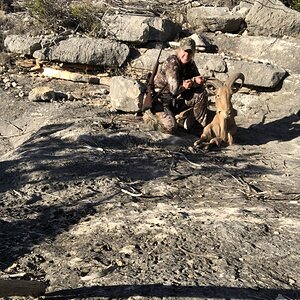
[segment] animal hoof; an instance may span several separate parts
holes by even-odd
[[[195,154],[197,152],[196,149],[198,148],[190,146],[189,145],[188,149],[190,152]]]
[[[193,145],[195,146],[193,147],[196,147],[202,144],[202,141],[200,140],[196,140],[198,141],[195,141]]]

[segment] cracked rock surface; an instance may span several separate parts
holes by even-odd
[[[238,132],[235,145],[218,149],[189,151],[197,136],[182,133],[173,136],[147,130],[139,116],[117,113],[110,110],[109,95],[98,94],[99,86],[34,77],[17,73],[8,77],[16,83],[15,87],[0,83],[0,117],[1,125],[0,148],[0,203],[0,276],[18,274],[23,279],[36,279],[47,283],[46,299],[143,299],[154,298],[253,299],[276,299],[280,295],[286,299],[299,299],[300,276],[299,255],[300,234],[299,209],[300,156],[299,113],[290,113],[293,104],[273,102],[277,94],[267,94],[268,111],[265,115],[266,104],[252,98],[245,104],[243,94],[237,94],[234,106],[240,113],[237,118]],[[76,99],[47,102],[30,102],[27,96],[32,87],[46,84],[57,91],[82,95]]]

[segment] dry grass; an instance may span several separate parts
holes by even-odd
[[[90,0],[74,1],[76,0],[24,0],[28,11],[43,24],[49,28],[57,32],[62,30],[71,29],[84,34],[95,37],[104,37],[109,34],[107,31],[107,25],[103,20],[103,16],[116,13],[120,14],[129,15],[160,16],[167,17],[172,20],[179,23],[184,22],[185,11],[187,7],[187,0],[180,0],[175,4],[169,0],[157,1],[148,0],[136,1],[126,1],[126,3],[120,3],[120,1],[110,0],[106,0],[96,3]]]
[[[103,36],[102,24],[101,21],[104,11],[99,6],[95,6],[90,0],[79,1],[65,0],[26,0],[26,6],[31,15],[54,31],[59,31],[69,29],[97,37]]]
[[[0,0],[0,11],[8,11],[10,8],[13,1],[11,0]]]

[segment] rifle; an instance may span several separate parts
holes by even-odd
[[[144,98],[142,109],[143,112],[151,108],[152,108],[152,104],[154,99],[158,97],[154,97],[153,93],[154,91],[154,79],[157,73],[159,64],[159,60],[163,47],[162,45],[155,64],[152,71],[149,75],[149,78],[147,86],[147,90],[146,94]]]

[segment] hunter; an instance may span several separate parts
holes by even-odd
[[[153,129],[162,131],[171,134],[175,133],[178,125],[190,131],[195,124],[199,124],[204,128],[206,118],[208,97],[204,85],[205,79],[201,76],[195,63],[193,60],[196,48],[195,41],[190,38],[185,38],[181,40],[177,53],[168,57],[164,63],[160,66],[154,79],[154,100],[152,104],[152,108],[146,111],[143,116],[144,122]]]

